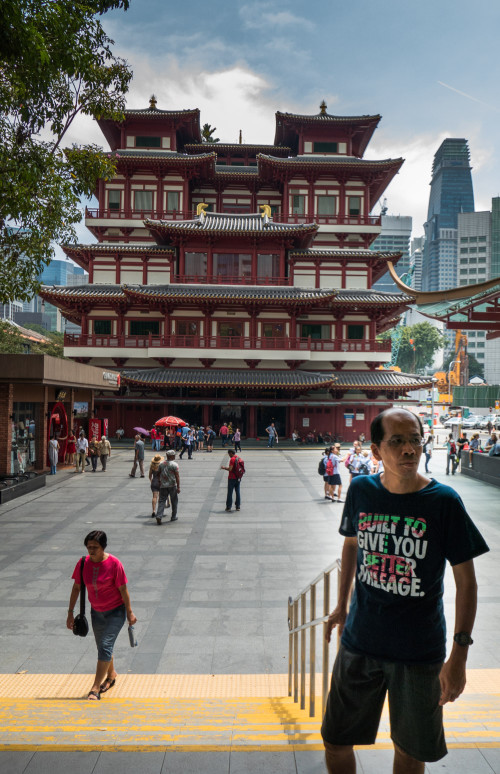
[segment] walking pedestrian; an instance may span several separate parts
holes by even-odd
[[[221,465],[221,469],[228,471],[228,479],[226,503],[225,511],[231,511],[232,507],[233,491],[235,494],[235,503],[236,511],[240,511],[241,502],[240,487],[241,479],[245,471],[243,460],[237,456],[234,449],[228,447],[227,452],[230,459],[228,466]]]
[[[371,424],[372,453],[375,459],[384,459],[384,474],[358,477],[349,488],[339,531],[344,537],[338,603],[327,621],[326,638],[329,642],[333,628],[339,627],[342,642],[333,669],[331,687],[322,726],[328,774],[355,774],[356,768],[353,745],[374,744],[387,691],[389,695],[391,736],[395,749],[393,774],[423,774],[426,761],[438,761],[446,755],[441,706],[460,697],[466,683],[465,666],[476,610],[477,589],[473,560],[489,549],[454,490],[418,473],[423,441],[423,429],[419,417],[404,409],[388,409],[377,416]],[[456,588],[454,642],[447,662],[446,657],[446,631],[443,604],[443,584],[446,560],[452,565]],[[354,579],[354,595],[347,610]]]
[[[90,441],[88,452],[91,462],[91,472],[96,472],[97,468],[97,463],[99,456],[99,444],[96,436],[93,436]]]
[[[50,475],[55,475],[57,471],[57,467],[59,451],[59,444],[58,440],[54,436],[49,440],[48,449],[48,453],[50,465]]]
[[[156,454],[151,461],[148,474],[152,495],[152,518],[156,518],[156,510],[161,484],[159,466],[163,459],[161,454]],[[170,507],[167,496],[167,501],[166,508]]]
[[[202,450],[203,452],[205,435],[203,426],[202,426],[198,428],[197,432],[198,450]]]
[[[205,438],[207,449],[207,453],[209,453],[213,452],[213,445],[216,434],[214,430],[213,430],[211,426],[208,426],[206,431]]]
[[[179,459],[182,459],[185,452],[187,451],[188,455],[188,459],[190,460],[192,459],[192,455],[195,437],[194,433],[194,429],[189,429],[187,433],[183,436],[182,441],[183,445],[182,450],[179,456]]]
[[[135,477],[136,472],[138,465],[140,470],[140,477],[144,477],[144,442],[140,434],[135,436],[134,457],[134,461],[132,469],[129,475],[131,477]]]
[[[423,449],[425,456],[425,473],[428,474],[433,472],[428,469],[429,462],[432,456],[433,440],[433,436],[429,433],[426,439],[424,444]]]
[[[456,470],[457,466],[457,447],[455,442],[453,438],[453,434],[451,432],[446,443],[447,452],[447,456],[446,475],[449,475],[450,469],[450,463],[451,465],[451,474],[455,475]]]
[[[168,450],[166,454],[166,460],[160,463],[159,467],[160,483],[160,488],[156,518],[157,524],[161,526],[164,510],[169,499],[172,509],[170,521],[177,521],[178,497],[180,493],[180,484],[179,467],[175,460],[175,450]]]
[[[226,423],[224,422],[222,426],[220,427],[219,434],[221,438],[222,447],[223,449],[226,445],[228,438],[228,428]]]
[[[70,431],[67,444],[66,451],[66,455],[65,462],[70,465],[72,465],[75,463],[76,445],[76,437],[73,431]]]
[[[241,433],[239,428],[237,427],[234,433],[233,437],[235,452],[239,451],[241,454]]]
[[[86,587],[91,608],[91,621],[98,651],[97,665],[94,682],[86,698],[93,701],[100,700],[101,694],[106,692],[114,686],[118,675],[114,667],[113,650],[116,639],[126,619],[130,625],[134,625],[137,619],[132,610],[125,572],[122,563],[114,556],[105,552],[107,545],[107,536],[103,531],[95,530],[86,535],[84,543],[89,555],[84,559],[82,572],[82,560],[78,561],[72,576],[74,583],[71,591],[66,626],[72,630],[74,622],[74,608],[81,591],[81,579],[83,571],[83,580]]]
[[[157,431],[155,427],[151,428],[149,436],[150,436],[151,443],[151,447],[152,451],[156,451]]]
[[[274,422],[270,422],[272,423],[266,428],[266,432],[268,433],[268,448],[272,448],[274,444],[277,439],[277,433]]]
[[[78,438],[76,444],[76,472],[84,473],[85,471],[86,460],[88,448],[88,441],[85,437],[84,431],[80,430]]]
[[[106,436],[102,435],[100,443],[98,448],[100,457],[101,464],[101,468],[102,472],[106,472],[107,461],[111,456],[111,448],[110,443]]]

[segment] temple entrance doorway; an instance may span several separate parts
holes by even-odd
[[[234,430],[238,427],[240,430],[242,436],[246,436],[248,427],[247,416],[247,408],[239,405],[230,405],[213,406],[212,410],[212,426],[217,432],[224,421],[227,425],[231,424]]]
[[[284,406],[273,406],[271,407],[259,406],[257,412],[257,434],[259,438],[267,438],[266,429],[273,421],[274,423],[278,434],[278,438],[285,438],[287,431],[287,408]]]

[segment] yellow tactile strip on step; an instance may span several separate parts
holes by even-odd
[[[239,697],[279,697],[288,695],[288,676],[284,674],[231,674],[225,675],[195,674],[120,674],[114,687],[109,693],[110,697],[126,699],[139,698],[216,698]],[[78,698],[86,695],[91,686],[92,676],[87,674],[0,674],[0,698],[62,698],[67,699]],[[467,671],[467,684],[465,692],[469,694],[493,694],[500,693],[500,669],[472,669]],[[321,702],[321,676],[317,674],[316,685],[316,695]]]
[[[120,674],[113,689],[109,693],[110,697],[121,698],[223,698],[235,696],[242,697],[263,697],[286,696],[288,692],[288,675],[254,674],[208,675],[192,674]],[[30,674],[0,674],[0,698],[54,698],[75,699],[87,694],[92,684],[92,675]]]

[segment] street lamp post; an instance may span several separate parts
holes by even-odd
[[[434,393],[435,385],[438,381],[436,377],[432,377],[431,396],[431,428],[430,433],[431,431],[432,445],[434,441],[434,410],[435,406],[434,405]]]

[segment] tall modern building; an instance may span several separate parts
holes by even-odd
[[[425,242],[425,237],[421,237],[417,237],[411,240],[410,255],[410,271],[411,275],[410,280],[407,284],[417,291],[422,291],[422,271],[423,253]]]
[[[396,271],[400,277],[408,273],[410,266],[410,242],[412,227],[412,218],[408,216],[400,216],[382,215],[381,220],[381,231],[379,235],[373,243],[370,249],[375,251],[390,252],[398,252],[402,253],[402,258],[397,262]],[[397,288],[387,271],[378,281],[374,283],[373,289],[390,292],[397,292]]]
[[[424,225],[426,240],[423,257],[422,272],[422,291],[433,291],[449,289],[455,285],[457,265],[457,219],[459,213],[474,212],[474,199],[471,172],[469,147],[465,139],[446,138],[435,154],[432,172],[431,189],[429,201],[427,220]]]
[[[499,257],[500,211],[500,196],[492,199],[492,210],[459,214],[457,219],[459,252],[456,284],[462,286],[482,282],[500,275]],[[486,340],[486,331],[470,330],[466,332],[468,337],[468,351],[484,366],[486,382],[500,384],[500,339]]]

